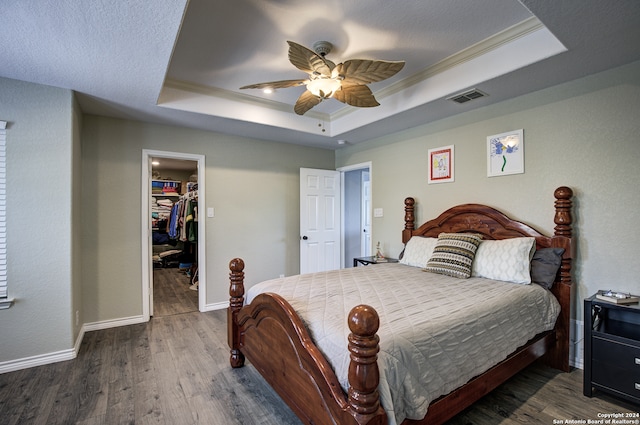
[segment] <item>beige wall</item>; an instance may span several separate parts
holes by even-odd
[[[574,271],[576,286],[573,317],[582,320],[582,299],[599,289],[611,288],[640,293],[640,264],[637,260],[640,231],[637,222],[640,200],[640,63],[635,64],[463,114],[388,137],[348,147],[337,152],[335,164],[339,167],[372,160],[372,207],[384,209],[384,217],[373,219],[373,241],[380,241],[388,255],[397,255],[402,249],[400,233],[403,223],[403,199],[410,195],[417,199],[417,220],[421,222],[456,204],[471,202],[484,203],[498,208],[546,233],[553,233],[553,190],[564,184],[574,189],[574,234],[577,240],[577,255]],[[486,173],[486,136],[524,128],[525,174],[487,178]],[[427,149],[455,144],[455,183],[427,185]]]
[[[8,121],[7,136],[7,260],[9,297],[16,300],[14,306],[0,312],[0,364],[17,359],[32,359],[44,353],[63,357],[72,355],[71,349],[78,333],[72,322],[76,300],[80,298],[79,267],[73,264],[76,237],[73,233],[77,226],[73,219],[72,205],[79,193],[74,189],[73,180],[79,164],[79,140],[74,133],[78,129],[73,93],[68,90],[0,78],[0,120]]]
[[[206,220],[207,286],[207,305],[228,302],[228,262],[236,256],[243,257],[248,265],[246,272],[247,285],[283,274],[295,274],[299,269],[299,167],[334,168],[334,155],[332,151],[242,138],[201,131],[92,116],[84,116],[82,150],[83,174],[83,304],[85,308],[85,322],[90,323],[142,315],[141,283],[141,175],[142,149],[206,155],[206,206],[215,208],[215,218],[200,218]]]
[[[71,262],[72,266],[71,273],[71,308],[69,312],[73,330],[74,341],[78,339],[78,336],[84,323],[84,307],[82,304],[82,231],[82,206],[81,187],[82,177],[81,172],[82,168],[81,159],[81,138],[82,120],[83,116],[76,99],[74,97],[72,119],[73,133],[71,159],[72,168],[71,183],[71,197],[72,201],[71,210],[71,217],[72,235],[71,242],[72,246],[71,253]]]

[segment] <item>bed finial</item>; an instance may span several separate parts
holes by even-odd
[[[228,316],[227,320],[228,326],[228,342],[230,349],[230,360],[231,366],[235,368],[243,366],[245,359],[239,348],[239,334],[237,324],[237,315],[244,303],[244,269],[245,265],[243,260],[239,258],[234,258],[229,262],[230,276],[230,287],[229,291],[230,299],[228,310]]]
[[[558,188],[553,192],[556,199],[555,204],[555,208],[556,210],[554,220],[556,225],[555,229],[555,235],[560,236],[565,236],[570,238],[572,235],[572,216],[571,212],[572,206],[572,200],[573,192],[571,188],[564,186]]]
[[[415,218],[414,211],[415,199],[411,197],[407,197],[404,202],[405,206],[405,226],[402,234],[403,242],[406,244],[411,237],[412,232],[415,228]]]
[[[358,305],[352,309],[349,315],[348,323],[350,331],[348,348],[350,352],[349,379],[348,401],[352,409],[359,415],[367,416],[376,414],[380,407],[378,390],[379,372],[377,361],[377,354],[379,350],[379,338],[376,334],[379,327],[379,316],[373,307],[366,305]]]

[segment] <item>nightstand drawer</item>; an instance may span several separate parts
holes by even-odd
[[[629,369],[618,366],[611,362],[604,362],[594,359],[592,362],[592,383],[600,385],[618,391],[640,400],[640,365],[634,373],[630,373]]]
[[[640,374],[640,347],[619,342],[595,336],[592,338],[592,359],[604,362],[609,361],[619,367],[623,367],[629,370],[635,370]]]

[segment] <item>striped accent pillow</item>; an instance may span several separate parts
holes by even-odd
[[[469,278],[471,274],[473,261],[478,247],[482,239],[481,235],[465,233],[441,233],[439,236],[431,257],[428,261],[424,271],[436,273],[459,278]]]

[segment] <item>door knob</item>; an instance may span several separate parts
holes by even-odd
[[[303,241],[304,240],[308,240],[308,237],[306,236],[302,236]]]

